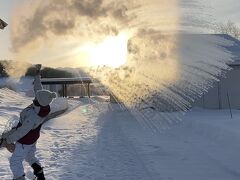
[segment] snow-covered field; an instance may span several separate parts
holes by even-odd
[[[240,158],[239,154],[240,150],[240,111],[233,111],[233,119],[230,118],[229,111],[225,110],[219,111],[194,109],[183,117],[183,122],[173,126],[171,128],[160,133],[153,133],[142,128],[139,124],[128,112],[123,110],[115,104],[111,104],[101,99],[92,97],[91,99],[69,100],[69,110],[61,116],[47,122],[42,129],[42,134],[38,144],[38,156],[44,166],[45,173],[48,180],[77,180],[81,179],[86,180],[165,180],[234,180],[240,179]],[[31,103],[31,99],[7,89],[0,89],[0,132],[3,130],[7,120],[15,116],[27,105]],[[9,168],[8,159],[11,154],[4,149],[0,151],[0,179],[11,179],[11,173]],[[24,164],[27,177],[32,178],[31,168],[26,164]]]

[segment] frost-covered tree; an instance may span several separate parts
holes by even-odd
[[[214,30],[216,34],[217,33],[226,34],[230,35],[235,38],[240,40],[240,27],[235,24],[235,23],[230,20],[226,21],[228,22],[222,23],[217,23]]]

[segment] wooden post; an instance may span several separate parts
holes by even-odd
[[[90,83],[87,84],[88,88],[87,86],[88,94],[89,99],[90,97]]]
[[[64,84],[62,84],[62,96],[64,97],[65,96],[65,92],[63,91],[65,91]]]
[[[231,116],[231,119],[233,117],[232,114],[232,112],[230,100],[229,95],[227,90],[227,96],[229,108]]]
[[[203,93],[203,109],[205,109],[205,93]]]
[[[220,80],[218,83],[218,103],[219,109],[222,109],[221,96],[221,91]]]
[[[65,87],[64,93],[65,91],[65,97],[67,97],[67,86],[68,85],[64,84],[64,89]]]

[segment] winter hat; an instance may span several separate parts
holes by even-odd
[[[37,90],[36,97],[38,101],[41,106],[46,106],[50,104],[55,97],[56,99],[56,94],[57,93],[46,90],[39,90],[38,92]]]

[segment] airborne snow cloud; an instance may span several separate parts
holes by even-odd
[[[147,1],[141,0],[137,1],[117,0],[116,1],[102,0],[49,0],[51,1],[43,0],[41,1],[26,1],[24,5],[15,11],[12,34],[12,46],[14,51],[17,52],[25,46],[35,41],[41,40],[44,41],[53,36],[79,36],[90,36],[94,34],[105,35],[112,35],[117,34],[123,29],[129,29],[133,28],[140,29],[149,29],[162,30],[167,28],[167,30],[182,30],[184,26],[203,27],[209,26],[211,23],[211,19],[205,11],[209,7],[200,3],[196,0],[167,0],[153,0]]]
[[[94,31],[118,34],[118,27],[122,24],[126,23],[134,16],[125,14],[130,6],[128,2],[126,6],[124,3],[116,2],[107,3],[102,0],[93,0],[89,1],[81,0],[52,0],[50,1],[43,1],[43,3],[38,3],[32,2],[31,6],[32,10],[27,6],[21,8],[25,9],[21,17],[14,21],[14,27],[12,33],[12,41],[13,49],[17,51],[27,44],[39,39],[46,39],[52,35],[57,36],[68,35],[76,33],[81,35],[86,31],[90,31],[89,33]],[[110,23],[110,20],[114,21],[114,23]]]

